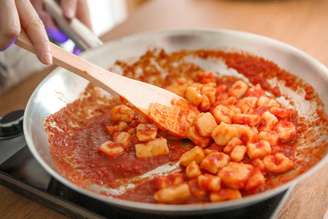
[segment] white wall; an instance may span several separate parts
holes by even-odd
[[[91,19],[94,31],[98,35],[107,31],[122,21],[126,18],[127,14],[126,0],[88,0],[90,11]]]

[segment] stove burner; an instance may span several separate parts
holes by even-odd
[[[22,128],[23,120],[24,110],[18,110],[9,113],[1,118],[0,119],[0,139],[6,139],[15,137],[22,134],[23,132]]]
[[[102,202],[88,197],[72,190],[51,177],[39,164],[33,157],[26,145],[24,137],[15,128],[16,132],[11,131],[6,138],[0,138],[0,184],[1,184],[34,200],[67,216],[74,218],[167,218],[207,218],[205,219],[218,218],[232,219],[241,218],[245,219],[264,218],[275,218],[281,207],[287,198],[290,191],[284,191],[272,198],[245,208],[231,210],[219,213],[206,213],[201,215],[181,216],[166,216],[135,212],[111,206]],[[16,126],[21,125],[21,121],[22,112],[17,112],[4,117],[0,121],[0,125],[10,123]]]

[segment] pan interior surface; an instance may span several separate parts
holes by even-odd
[[[169,52],[181,50],[211,49],[229,51],[245,51],[262,57],[275,63],[284,69],[296,75],[312,85],[321,98],[322,102],[326,105],[328,104],[328,70],[321,64],[314,59],[303,52],[280,42],[256,35],[233,31],[221,30],[222,31],[199,30],[183,30],[179,31],[172,31],[143,34],[121,39],[107,44],[100,48],[85,53],[84,57],[98,65],[105,67],[111,66],[117,60],[129,60],[138,57],[151,48],[162,48]],[[307,172],[290,182],[272,190],[239,200],[217,204],[194,204],[183,206],[139,203],[105,197],[96,193],[85,190],[75,185],[63,177],[55,168],[50,155],[47,134],[44,129],[44,120],[50,115],[58,111],[70,103],[77,99],[87,86],[87,81],[62,69],[56,69],[42,82],[34,92],[30,99],[25,112],[24,121],[24,131],[28,145],[31,151],[36,158],[47,171],[58,180],[70,187],[82,193],[105,202],[126,208],[157,213],[200,213],[204,210],[213,211],[221,211],[227,209],[242,207],[249,205],[268,198],[282,191],[302,178],[321,166],[327,158],[327,156]],[[199,60],[192,60],[207,69],[217,69],[219,66],[212,63],[204,62],[199,63]],[[304,101],[299,101],[299,110],[305,114],[311,110],[311,106],[302,103]]]

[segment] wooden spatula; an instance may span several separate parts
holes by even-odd
[[[118,74],[116,74],[100,67],[80,57],[70,53],[52,43],[49,42],[54,64],[64,68],[86,79],[95,85],[104,89],[105,90],[116,93],[127,100],[131,104],[142,112],[148,115],[148,111],[150,106],[155,103],[160,104],[164,106],[171,107],[172,100],[178,100],[183,98],[173,93],[159,87],[146,83],[128,78]],[[26,35],[23,32],[18,38],[16,44],[21,47],[33,53],[35,53],[32,45]],[[160,124],[161,127],[179,136],[184,137],[182,133],[177,133],[176,129],[167,123],[163,124]],[[179,122],[175,120],[175,124],[179,124]],[[167,118],[172,120],[174,118]]]

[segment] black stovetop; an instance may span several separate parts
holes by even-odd
[[[152,214],[136,212],[131,211],[114,207],[76,192],[65,186],[50,176],[37,162],[33,157],[25,143],[24,135],[20,131],[22,129],[16,129],[17,133],[9,137],[0,137],[0,184],[4,185],[16,192],[23,194],[29,198],[72,218],[155,218],[166,218],[170,217],[187,218],[204,218],[208,219],[215,218],[225,218],[230,219],[241,218],[245,219],[250,218],[274,218],[288,195],[290,191],[285,191],[265,201],[248,207],[217,213],[197,215],[173,216],[156,215]]]

